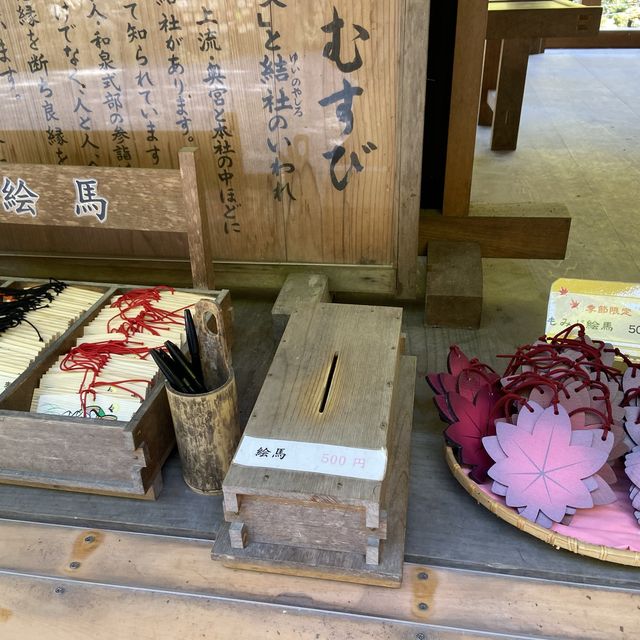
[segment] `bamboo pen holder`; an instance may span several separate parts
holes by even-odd
[[[202,300],[195,306],[194,321],[197,329],[204,376],[207,387],[212,390],[204,394],[190,395],[176,392],[167,382],[167,391],[185,482],[193,490],[201,494],[214,495],[220,493],[223,481],[241,436],[237,407],[237,395],[236,384],[226,337],[221,310],[214,302]]]

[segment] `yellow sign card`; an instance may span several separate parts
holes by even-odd
[[[554,335],[571,325],[579,323],[584,325],[587,333],[591,338],[607,342],[618,348],[634,360],[640,359],[640,284],[634,283],[610,282],[562,278],[555,281],[551,288],[547,313],[546,328],[547,335]]]

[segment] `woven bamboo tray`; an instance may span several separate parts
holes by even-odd
[[[514,510],[502,504],[484,492],[474,481],[469,478],[456,460],[451,447],[445,446],[445,458],[450,469],[457,480],[474,499],[498,517],[521,530],[559,549],[564,549],[574,553],[604,561],[631,566],[640,567],[640,552],[619,549],[602,545],[596,545],[584,542],[576,538],[560,534],[536,524],[527,519],[522,517]]]

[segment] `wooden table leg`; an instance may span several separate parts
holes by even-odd
[[[524,93],[528,60],[531,44],[530,38],[503,40],[494,115],[491,150],[515,150],[517,146],[518,133]]]
[[[479,126],[491,126],[493,121],[493,111],[488,102],[488,92],[497,88],[498,72],[500,63],[501,41],[497,40],[487,40],[485,46],[484,65],[483,72],[479,118]]]

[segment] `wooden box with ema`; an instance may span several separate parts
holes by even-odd
[[[234,567],[398,587],[402,573],[416,358],[404,354],[404,339],[401,333],[402,310],[398,308],[319,303],[314,306],[300,308],[292,314],[223,485],[225,523],[217,535],[212,557]]]
[[[214,300],[229,318],[231,311],[228,291],[177,290],[169,287],[137,287],[53,281],[29,286],[14,282],[2,288],[7,297],[21,301],[30,291],[42,300],[23,305],[25,313],[12,319],[13,325],[0,332],[0,353],[8,384],[0,398],[0,483],[13,484],[149,499],[156,497],[162,485],[161,467],[176,443],[163,382],[158,380],[156,363],[149,356],[152,349],[162,347],[167,341],[184,344],[184,311],[204,299]],[[40,339],[54,341],[48,346],[41,347]],[[18,303],[9,301],[10,311]],[[16,363],[9,371],[8,362]]]

